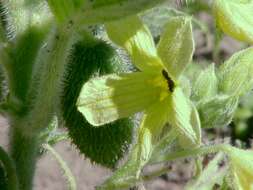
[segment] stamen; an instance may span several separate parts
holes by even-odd
[[[162,74],[166,80],[168,85],[169,91],[172,92],[174,91],[175,84],[173,80],[169,77],[168,73],[164,70],[162,70]]]

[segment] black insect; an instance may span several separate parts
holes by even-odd
[[[166,80],[168,85],[169,91],[172,92],[174,91],[175,84],[173,80],[169,77],[168,73],[164,70],[162,70],[162,74]]]

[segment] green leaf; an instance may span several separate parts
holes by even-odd
[[[185,68],[190,62],[192,59],[193,54],[194,50],[194,43],[192,31],[191,18],[187,17],[175,17],[170,20],[166,25],[164,30],[161,36],[160,41],[158,45],[158,53],[168,71],[173,77],[178,78]]]
[[[147,74],[143,72],[135,72],[137,73],[118,74],[120,75],[113,74],[92,79],[85,83],[82,89],[76,104],[78,109],[92,125],[99,126],[104,124],[109,123],[118,119],[130,116],[136,113],[144,110],[154,103],[159,99],[159,91],[156,86],[149,84],[149,81],[156,75]]]
[[[140,70],[147,71],[153,70],[158,68],[162,68],[162,64],[157,54],[156,48],[154,43],[153,38],[149,30],[142,22],[138,16],[132,16],[125,19],[118,21],[111,22],[106,24],[106,28],[108,35],[113,42],[122,47],[126,49],[129,55],[131,56],[133,64],[135,64]]]
[[[234,54],[231,58],[221,65],[218,71],[219,83],[219,90],[223,93],[236,96],[240,96],[244,94],[250,90],[252,88],[253,84],[253,48],[249,48]]]
[[[86,0],[84,10],[79,16],[81,18],[79,19],[82,24],[89,24],[104,23],[110,21],[115,20],[129,16],[138,14],[140,12],[153,7],[165,1],[166,0],[134,0],[136,1],[128,0],[102,0],[90,1]]]
[[[252,44],[253,42],[253,2],[250,0],[215,0],[213,8],[214,16],[215,14],[217,24],[224,32],[232,37],[241,41],[247,42]]]
[[[87,121],[81,113],[77,109],[76,102],[82,87],[92,76],[115,72],[119,72],[121,64],[113,48],[105,42],[98,40],[91,39],[91,40],[84,38],[73,46],[64,79],[63,92],[61,97],[62,115],[69,133],[71,140],[77,147],[82,154],[83,154],[93,162],[109,168],[114,168],[119,160],[122,158],[132,141],[133,124],[130,119],[119,120],[99,128],[95,128],[90,124]]]
[[[227,125],[232,121],[233,115],[237,107],[238,103],[238,98],[236,97],[225,95],[217,95],[205,101],[199,103],[197,107],[200,116],[201,126],[204,128],[223,127]]]
[[[57,21],[60,23],[68,21],[70,21],[75,14],[82,8],[82,4],[84,3],[84,0],[47,0],[49,6]]]
[[[218,81],[217,77],[215,73],[215,66],[214,64],[210,64],[206,69],[201,72],[196,80],[193,85],[192,93],[193,93],[191,98],[195,101],[197,102],[206,99],[210,98],[216,95],[217,94],[218,86]]]
[[[236,185],[238,189],[243,190],[249,190],[253,188],[253,151],[251,150],[242,150],[237,148],[231,147],[225,152],[227,153],[229,158],[230,158],[230,162],[232,170],[232,174],[234,178],[235,185]]]

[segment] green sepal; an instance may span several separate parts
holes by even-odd
[[[253,74],[252,76],[253,70],[253,48],[247,48],[247,49],[240,51],[236,53],[223,64],[219,67],[218,71],[219,85],[219,91],[226,94],[237,96],[241,96],[248,92],[252,87],[253,85]]]
[[[212,64],[207,67],[207,68],[200,72],[200,73],[193,85],[192,94],[193,92],[191,99],[197,102],[199,102],[198,101],[210,98],[216,95],[217,94],[218,86],[218,80],[215,71],[215,66],[216,65]]]
[[[77,109],[76,102],[82,87],[92,76],[108,73],[111,73],[119,63],[119,59],[117,57],[113,48],[105,42],[91,39],[92,40],[83,39],[74,45],[67,68],[67,72],[65,74],[64,88],[61,101],[62,103],[62,113],[66,126],[68,129],[70,138],[80,151],[83,154],[93,162],[111,168],[115,167],[118,160],[123,156],[132,140],[132,133],[133,125],[130,119],[119,120],[113,123],[111,123],[99,128],[95,128],[89,124],[82,114]]]
[[[204,128],[223,127],[227,125],[232,121],[233,115],[237,107],[238,103],[238,97],[231,96],[225,95],[217,95],[205,101],[199,103],[197,107],[199,114],[202,128]]]

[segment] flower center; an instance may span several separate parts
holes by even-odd
[[[162,69],[161,74],[160,73],[153,78],[153,76],[151,80],[148,80],[150,84],[152,84],[154,86],[159,88],[159,97],[160,101],[162,101],[171,94],[174,90],[176,86],[175,82],[170,78],[168,73],[164,70],[163,71]]]

